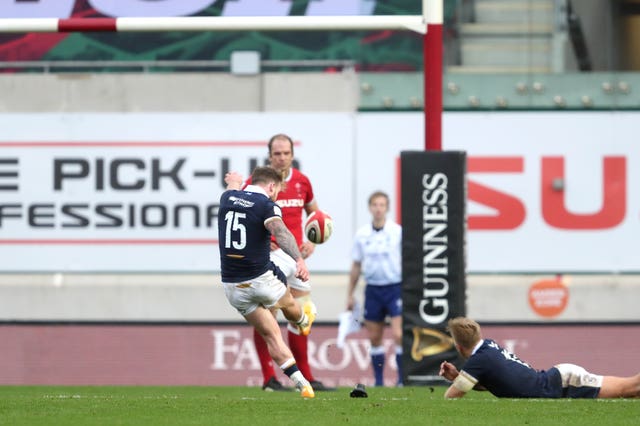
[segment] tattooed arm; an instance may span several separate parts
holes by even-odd
[[[280,248],[287,254],[293,258],[296,262],[297,267],[296,276],[303,281],[307,281],[309,277],[309,273],[294,236],[287,228],[282,220],[280,218],[268,221],[265,225],[275,238]]]

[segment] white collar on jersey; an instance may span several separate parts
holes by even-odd
[[[293,173],[293,167],[290,167],[288,175],[283,179],[285,183],[286,182],[289,182],[291,180]]]
[[[268,197],[269,197],[265,190],[261,187],[256,185],[250,185],[252,184],[248,185],[244,188],[244,191],[263,194]]]
[[[481,347],[484,341],[484,340],[481,339],[476,345],[473,350],[472,349],[471,355],[475,354],[477,350]]]

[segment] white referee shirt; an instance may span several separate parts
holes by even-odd
[[[401,225],[387,219],[384,226],[381,230],[376,231],[371,224],[364,226],[358,230],[355,236],[352,252],[352,260],[356,262],[360,262],[362,267],[362,274],[367,285],[386,285],[400,283],[402,279],[401,253],[402,231]]]

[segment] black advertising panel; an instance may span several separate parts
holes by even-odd
[[[445,383],[444,379],[438,376],[440,363],[444,360],[460,365],[460,361],[452,341],[446,332],[447,321],[451,318],[466,315],[465,235],[466,225],[466,154],[462,152],[443,152],[407,151],[401,153],[401,191],[403,238],[402,248],[403,262],[403,356],[405,383],[411,385]]]

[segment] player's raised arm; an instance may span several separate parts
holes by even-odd
[[[309,273],[294,236],[287,228],[281,219],[275,219],[267,222],[265,226],[272,234],[275,238],[279,246],[285,253],[293,258],[296,262],[297,268],[297,272],[296,276],[303,281],[307,281],[309,278]]]
[[[243,177],[238,173],[234,171],[229,171],[231,172],[226,173],[224,180],[227,185],[227,190],[240,190],[243,185]]]

